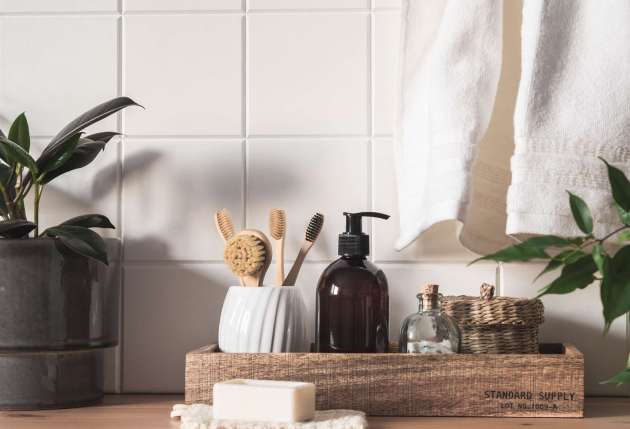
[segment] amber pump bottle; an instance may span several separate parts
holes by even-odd
[[[346,220],[346,231],[339,235],[339,258],[326,268],[319,279],[316,295],[316,352],[352,353],[381,353],[387,351],[388,343],[389,301],[387,280],[383,271],[366,259],[369,252],[369,236],[362,231],[362,217],[372,217],[388,219],[388,215],[374,212],[344,213]]]

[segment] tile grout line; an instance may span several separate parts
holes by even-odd
[[[367,84],[367,131],[369,135],[367,146],[366,168],[367,180],[367,205],[371,211],[375,211],[373,194],[374,186],[373,138],[374,136],[374,92],[375,84],[374,79],[375,75],[374,71],[375,65],[375,42],[374,23],[375,23],[373,10],[374,6],[374,0],[370,0],[367,28],[367,55],[368,59],[367,70],[368,75]],[[371,237],[370,248],[370,261],[374,262],[375,258],[375,252],[374,252],[376,240],[374,236],[374,222],[371,218],[368,224],[368,233]]]
[[[242,122],[242,132],[243,136],[242,147],[242,187],[241,226],[243,229],[247,227],[248,185],[248,150],[249,128],[249,83],[249,21],[248,16],[249,0],[242,0],[242,6],[244,13],[242,21],[242,80]]]
[[[363,140],[371,138],[378,139],[391,139],[394,135],[376,134],[370,136],[369,134],[361,135],[353,135],[333,134],[327,135],[323,134],[303,135],[279,134],[277,135],[250,135],[245,137],[249,140],[287,140],[291,141],[298,140]],[[150,135],[143,135],[125,134],[128,139],[149,140],[166,140],[171,139],[194,140],[215,140],[219,141],[232,140],[240,141],[246,138],[242,135],[215,135],[211,134],[187,135],[166,135],[162,134]],[[54,135],[32,135],[31,138],[36,139],[50,139]]]
[[[124,372],[123,364],[124,358],[124,294],[125,289],[124,262],[121,263],[118,268],[120,289],[119,296],[119,346],[116,355],[116,372],[115,391],[122,394],[124,382],[123,378]],[[124,114],[120,111],[117,118],[119,131],[122,135],[119,141],[118,152],[119,159],[118,176],[119,185],[118,190],[118,220],[120,231],[120,257],[122,262],[125,258],[123,210],[124,198],[123,182],[124,176],[124,148],[125,144],[124,129]],[[118,97],[124,94],[124,28],[124,0],[118,0],[117,3],[119,15],[117,19],[118,48],[117,57],[118,62],[117,67],[118,80],[117,85]]]

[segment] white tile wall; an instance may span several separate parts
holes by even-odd
[[[51,186],[44,196],[44,221],[51,223],[84,211],[100,211],[110,216],[118,228],[113,234],[123,238],[123,343],[108,359],[108,389],[135,392],[173,392],[183,390],[184,352],[215,340],[219,313],[226,288],[235,281],[221,262],[222,251],[210,214],[223,205],[231,210],[238,225],[266,229],[268,208],[285,207],[289,218],[288,259],[292,259],[309,217],[318,209],[326,215],[326,229],[297,282],[309,303],[309,318],[314,319],[314,286],[326,262],[335,256],[336,236],[342,229],[342,210],[375,209],[395,215],[391,220],[366,222],[366,231],[372,233],[372,258],[384,268],[390,280],[391,336],[396,339],[401,320],[416,307],[415,294],[423,282],[438,281],[448,293],[475,293],[481,281],[494,281],[493,265],[464,266],[473,256],[457,243],[458,224],[447,222],[436,226],[401,254],[392,250],[397,228],[392,137],[400,0],[88,0],[0,0],[0,126],[6,130],[6,123],[21,111],[27,111],[38,148],[77,114],[100,101],[122,94],[132,96],[147,109],[131,109],[100,126],[126,133],[120,141],[113,141],[90,170],[71,174]],[[571,340],[586,352],[588,393],[619,394],[626,391],[597,384],[623,363],[627,349],[626,323],[617,322],[608,337],[602,338],[597,291],[593,288],[579,294],[545,299],[548,320],[543,329],[543,338],[552,341]],[[506,266],[502,294],[532,296],[536,288],[529,285],[539,266]]]

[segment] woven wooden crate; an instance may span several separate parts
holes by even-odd
[[[541,345],[541,354],[505,355],[476,354],[430,355],[393,353],[377,354],[287,353],[221,353],[216,346],[209,346],[188,353],[186,357],[186,403],[212,403],[212,391],[214,383],[236,378],[287,380],[313,382],[317,387],[317,409],[349,409],[360,410],[374,416],[493,416],[516,417],[583,417],[584,356],[572,345]]]

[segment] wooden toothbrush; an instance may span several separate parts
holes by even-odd
[[[224,255],[224,259],[227,265],[234,274],[238,276],[244,286],[252,286],[257,287],[263,285],[265,275],[270,265],[272,257],[272,250],[271,245],[265,234],[258,230],[248,229],[240,232],[233,236],[226,244]]]
[[[274,246],[274,251],[276,262],[275,284],[278,286],[282,286],[284,281],[284,247],[286,232],[286,214],[284,210],[278,209],[272,209],[270,213],[270,231]]]
[[[228,209],[224,208],[214,213],[214,218],[216,227],[220,235],[226,243],[235,235],[235,231],[231,215]]]
[[[222,238],[226,244],[235,234],[235,230],[231,215],[228,209],[224,208],[214,213],[214,218],[215,224],[219,234]],[[245,286],[243,280],[239,276],[240,285]]]
[[[324,214],[316,213],[311,219],[307,227],[305,235],[305,240],[302,245],[295,261],[289,273],[283,283],[283,286],[294,286],[296,282],[299,272],[306,256],[314,244],[323,227],[324,219]]]

